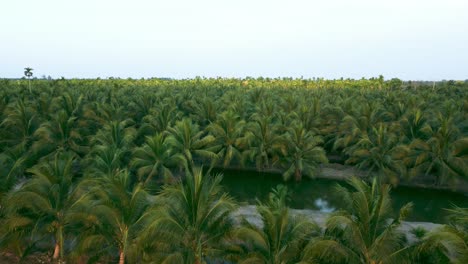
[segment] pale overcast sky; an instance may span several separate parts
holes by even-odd
[[[468,79],[468,0],[354,0],[288,0],[284,1],[264,0],[240,0],[166,1],[134,0],[130,1],[104,0],[0,0],[0,77],[21,77],[26,66],[34,68],[35,76],[49,75],[55,78],[62,77],[71,78],[120,77],[124,78],[159,77],[188,78],[197,76],[216,77],[259,77],[294,77],[357,78],[383,75],[387,78],[396,77],[407,80]]]

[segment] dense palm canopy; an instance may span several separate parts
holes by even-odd
[[[341,80],[275,78],[217,79],[196,78],[184,80],[154,79],[34,80],[34,90],[28,80],[0,80],[0,245],[3,251],[22,257],[35,251],[49,252],[50,257],[71,262],[109,262],[119,260],[125,262],[209,262],[227,258],[233,261],[288,262],[295,261],[327,263],[344,259],[350,262],[392,262],[407,254],[407,246],[396,231],[406,211],[399,215],[389,215],[388,186],[378,184],[393,183],[438,185],[444,188],[466,184],[468,172],[468,83],[454,81],[432,83],[377,79]],[[311,225],[293,217],[281,201],[282,189],[257,208],[266,225],[284,230],[283,240],[273,239],[275,231],[246,224],[241,226],[244,232],[237,233],[228,216],[235,207],[234,201],[220,190],[220,178],[204,175],[194,168],[237,169],[274,172],[283,175],[285,181],[322,176],[320,169],[327,161],[353,166],[378,177],[377,184],[368,186],[356,180],[352,184],[354,191],[344,192],[345,200],[356,202],[330,218],[322,235]],[[441,261],[464,262],[460,237],[463,216],[438,234],[422,240],[433,244]],[[285,246],[293,237],[302,242]],[[451,237],[453,244],[443,241]],[[167,186],[159,186],[163,179]],[[296,232],[295,225],[304,233]]]

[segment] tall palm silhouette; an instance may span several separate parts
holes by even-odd
[[[33,75],[33,69],[29,67],[24,68],[25,72],[24,70],[24,75],[28,78],[29,82],[28,84],[29,88],[29,92],[31,93],[31,78]]]

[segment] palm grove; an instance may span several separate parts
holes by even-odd
[[[468,88],[466,83],[449,81],[431,85],[403,83],[396,79],[386,82],[382,78],[365,80],[239,79],[196,79],[185,80],[34,80],[30,83],[23,80],[0,80],[0,196],[0,247],[20,261],[37,252],[49,255],[54,262],[87,263],[218,263],[222,260],[237,263],[464,263],[468,261],[468,210],[463,208],[450,209],[451,220],[441,230],[419,236],[418,241],[409,243],[399,229],[401,222],[411,210],[410,204],[392,215],[389,184],[416,181],[445,186],[466,180],[468,140]],[[320,164],[327,163],[329,159],[357,167],[368,173],[365,181],[355,178],[348,181],[348,188],[337,189],[350,206],[331,215],[324,228],[289,212],[286,186],[275,188],[266,201],[258,201],[257,210],[264,224],[260,226],[230,216],[238,206],[235,200],[221,189],[219,176],[210,176],[211,168],[242,169],[280,172],[285,181],[316,177]]]

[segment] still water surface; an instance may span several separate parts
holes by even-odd
[[[416,188],[402,187],[392,189],[391,194],[394,211],[410,201],[414,204],[412,214],[406,219],[409,221],[419,221],[439,223],[446,223],[445,218],[448,212],[443,208],[451,208],[453,204],[462,207],[468,207],[468,197],[461,194],[445,191],[439,191]],[[325,212],[330,212],[344,207],[344,203],[340,197],[335,193],[334,189],[337,184],[347,185],[345,183],[332,180],[317,179],[313,180],[304,179],[302,182],[298,183],[291,182],[286,184],[290,190],[291,196],[291,200],[289,206],[296,209],[308,209],[319,210]],[[255,204],[256,198],[264,200],[272,188],[283,183],[280,176],[274,174],[239,171],[215,171],[215,173],[222,173],[224,176],[222,183],[225,189],[239,202],[246,202],[250,204]]]

